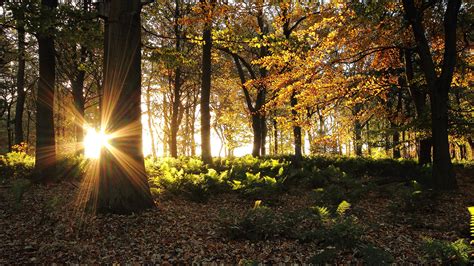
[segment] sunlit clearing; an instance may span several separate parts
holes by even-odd
[[[102,147],[106,147],[108,144],[109,137],[103,132],[98,132],[93,128],[87,128],[87,133],[84,139],[84,153],[86,158],[90,158],[97,159],[100,157],[100,154]]]

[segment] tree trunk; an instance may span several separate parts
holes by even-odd
[[[359,157],[363,156],[362,155],[362,133],[363,125],[358,117],[359,114],[362,108],[361,104],[355,104],[353,111],[352,109],[352,114],[354,117],[354,147],[355,155]]]
[[[404,52],[405,70],[405,74],[407,83],[411,97],[415,106],[416,114],[416,118],[421,121],[427,118],[427,112],[429,112],[427,105],[427,100],[426,93],[420,88],[416,88],[413,82],[414,74],[413,59],[411,50],[406,49]],[[418,164],[423,165],[431,163],[431,148],[432,144],[430,135],[426,137],[418,138],[417,140],[419,148],[418,157]]]
[[[163,118],[164,122],[163,129],[163,144],[162,142],[163,148],[163,155],[164,157],[168,156],[168,150],[169,144],[168,140],[169,132],[169,119],[168,112],[169,104],[166,96],[164,92],[163,94],[163,106],[162,104],[163,112]],[[168,78],[171,80],[171,77]],[[171,82],[172,81],[168,82],[171,83]]]
[[[106,22],[106,29],[105,34],[108,40],[104,46],[105,66],[103,107],[101,111],[102,122],[106,132],[112,136],[107,147],[101,150],[99,185],[97,198],[91,198],[95,213],[109,213],[128,214],[154,207],[154,202],[151,196],[145,171],[142,147],[141,104],[141,35],[140,18],[141,4],[139,0],[116,0],[110,2],[110,14]]]
[[[170,150],[171,156],[175,158],[178,156],[177,145],[177,136],[179,129],[179,122],[178,117],[179,113],[179,109],[181,101],[181,67],[178,65],[175,70],[175,75],[173,87],[173,94],[172,107],[170,135]],[[176,39],[175,48],[177,53],[179,53],[181,49],[181,33],[179,23],[178,21],[180,17],[180,0],[175,0],[174,28],[174,31]],[[180,64],[180,62],[177,63]]]
[[[457,183],[455,177],[451,162],[449,150],[448,131],[448,91],[450,84],[440,84],[440,87],[436,86],[432,92],[431,100],[432,104],[432,118],[433,164],[433,180],[436,187],[442,189],[452,189],[457,187]]]
[[[253,137],[253,141],[252,156],[256,157],[260,157],[260,152],[262,139],[261,138],[262,134],[261,121],[259,114],[258,113],[256,114],[252,114],[252,123]]]
[[[318,135],[321,140],[322,140],[322,153],[327,153],[326,142],[324,139],[326,132],[324,122],[324,117],[319,107],[317,107],[318,123]],[[320,151],[321,149],[317,149]]]
[[[11,110],[12,102],[8,104],[7,109],[7,115],[6,122],[7,128],[8,152],[11,152],[12,150],[13,141],[12,134],[11,123],[12,125],[11,116]]]
[[[75,130],[74,128],[76,142],[79,144],[76,152],[78,155],[83,153],[84,148],[82,143],[84,138],[84,129],[83,125],[85,121],[84,118],[85,111],[84,86],[85,72],[83,69],[79,69],[79,65],[84,63],[86,58],[86,51],[85,47],[81,47],[80,52],[80,64],[76,67],[78,67],[76,75],[72,83],[72,91],[75,109],[74,113],[76,117]]]
[[[359,120],[360,119],[356,119],[354,123],[354,149],[356,156],[360,157],[361,155],[362,157],[362,126]]]
[[[172,112],[171,116],[170,137],[170,150],[171,156],[175,158],[178,156],[177,145],[177,136],[179,128],[179,119],[178,121],[180,103],[181,99],[180,100],[181,89],[180,91],[181,83],[181,68],[177,67],[175,71],[175,77],[173,91]]]
[[[55,92],[55,52],[54,37],[51,33],[41,32],[38,35],[39,59],[39,79],[37,92],[36,115],[36,134],[35,173],[35,179],[40,182],[50,182],[56,178],[56,148],[53,111]],[[42,0],[41,4],[42,8],[42,12],[41,16],[46,20],[47,16],[52,15],[49,13],[57,7],[57,0]]]
[[[393,144],[393,157],[394,159],[398,159],[401,158],[400,143],[400,134],[395,124],[391,122],[391,127],[393,131],[392,136]]]
[[[301,128],[298,124],[293,126],[294,147],[294,154],[295,160],[298,164],[301,161],[302,157],[302,143],[301,132]],[[296,123],[297,119],[296,120],[297,112],[295,108],[297,104],[297,99],[294,91],[291,96],[290,102],[292,115],[293,115],[293,122]]]
[[[23,124],[23,120],[24,106],[26,97],[26,93],[24,88],[25,80],[25,37],[24,18],[24,14],[21,9],[17,20],[18,44],[18,58],[17,85],[17,99],[15,113],[15,144],[19,144],[24,141]]]
[[[460,152],[460,159],[463,160],[467,160],[466,144],[464,143],[458,145]]]
[[[274,155],[277,155],[279,150],[278,147],[278,127],[277,122],[274,118],[273,120],[274,142]]]
[[[211,120],[210,111],[210,96],[211,86],[212,64],[211,60],[212,38],[212,25],[210,21],[205,23],[203,34],[203,39],[204,43],[202,53],[202,72],[201,95],[200,105],[201,117],[201,156],[204,163],[208,164],[212,162],[211,146],[210,142],[211,128],[210,124]],[[215,2],[215,0],[211,0],[208,8],[211,9]],[[208,4],[207,1],[201,0],[202,3]],[[209,13],[213,12],[209,9]]]
[[[261,139],[260,154],[261,156],[265,156],[266,154],[266,142],[267,130],[266,119],[265,115],[261,114],[260,116],[261,130]]]
[[[456,62],[456,37],[457,19],[462,0],[448,0],[447,7],[444,16],[444,48],[443,61],[440,75],[437,74],[436,67],[431,53],[430,46],[425,34],[425,30],[422,19],[423,11],[416,7],[414,1],[403,0],[403,4],[406,16],[412,27],[413,34],[417,45],[417,51],[420,57],[421,67],[427,84],[430,91],[431,107],[431,122],[433,153],[433,180],[434,186],[438,189],[453,189],[458,187],[449,155],[448,126],[448,95],[453,77],[454,69]]]
[[[148,118],[147,120],[151,141],[151,146],[152,154],[153,158],[156,158],[156,153],[155,140],[153,130],[153,117],[152,119],[153,114],[151,106],[151,75],[150,77],[146,91],[146,105]],[[153,61],[151,64],[151,71],[153,74]]]

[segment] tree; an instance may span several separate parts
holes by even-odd
[[[423,21],[423,10],[428,7],[417,7],[413,1],[403,0],[404,11],[411,26],[413,35],[416,42],[417,52],[420,57],[421,68],[423,73],[430,93],[431,107],[431,121],[433,153],[433,178],[434,186],[439,189],[452,189],[457,187],[456,179],[452,167],[449,150],[448,131],[448,103],[449,99],[448,95],[451,85],[456,62],[456,39],[457,20],[462,0],[449,0],[444,14],[443,24],[444,28],[444,49],[443,60],[440,74],[437,73],[435,61],[432,53],[430,49],[430,44],[426,36],[425,27]],[[428,6],[434,3],[428,2]]]
[[[48,27],[41,29],[37,36],[39,51],[39,79],[37,92],[36,109],[36,135],[35,176],[38,181],[45,182],[49,182],[55,178],[56,172],[56,149],[55,134],[53,112],[55,89],[55,53],[54,36],[51,17],[54,17],[54,10],[57,5],[57,0],[42,0],[41,5],[41,19]]]
[[[110,135],[109,146],[101,150],[100,169],[97,198],[90,198],[96,213],[118,213],[127,214],[154,207],[154,203],[152,199],[146,177],[142,147],[141,102],[141,32],[140,19],[141,7],[140,0],[116,0],[106,3],[110,5],[109,14],[105,21],[104,74],[104,86],[101,115],[101,122],[106,133]]]
[[[24,141],[23,124],[23,119],[24,107],[26,98],[25,83],[25,55],[25,25],[24,27],[25,20],[25,16],[23,8],[19,8],[18,11],[16,21],[17,19],[17,26],[18,48],[18,65],[16,85],[17,89],[17,98],[15,112],[15,144],[19,144]]]
[[[212,159],[210,139],[211,132],[210,99],[211,86],[212,66],[211,56],[212,50],[212,10],[215,4],[215,0],[205,1],[206,0],[201,0],[201,4],[203,5],[206,22],[204,24],[203,35],[202,62],[202,69],[201,92],[200,106],[201,118],[201,154],[202,160],[206,163],[211,163]]]

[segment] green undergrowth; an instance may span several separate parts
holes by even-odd
[[[231,239],[241,239],[253,241],[260,241],[281,238],[295,240],[302,243],[312,242],[320,248],[310,260],[314,264],[334,263],[342,254],[354,254],[359,259],[370,265],[388,264],[393,261],[393,257],[385,250],[378,248],[362,239],[364,228],[355,217],[350,214],[351,203],[344,201],[340,202],[334,211],[326,207],[316,206],[287,213],[281,213],[269,207],[263,205],[260,201],[256,201],[255,206],[247,211],[242,215],[234,215],[226,211],[222,211],[219,220],[220,233],[224,237]]]
[[[148,158],[145,162],[150,184],[155,195],[178,195],[197,202],[206,202],[211,195],[218,193],[237,193],[243,197],[255,200],[261,199],[270,200],[276,200],[281,194],[290,191],[293,187],[315,190],[315,197],[324,202],[336,204],[343,200],[349,200],[354,202],[361,198],[374,185],[369,181],[375,178],[394,177],[399,177],[403,180],[426,180],[430,169],[421,167],[413,161],[336,157],[305,157],[299,164],[294,164],[291,157],[257,158],[250,156],[236,158],[215,159],[211,165],[205,165],[198,157],[162,158]]]

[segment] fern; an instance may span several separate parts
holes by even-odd
[[[336,211],[339,216],[344,216],[344,215],[346,212],[351,206],[352,205],[348,202],[344,200],[338,205],[338,206]]]
[[[327,222],[331,220],[330,217],[330,213],[327,207],[324,207],[316,206],[312,208],[320,218],[322,221]]]

